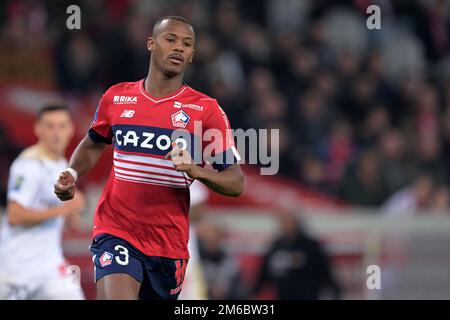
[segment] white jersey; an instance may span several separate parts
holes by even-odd
[[[30,283],[63,266],[65,260],[62,252],[61,239],[64,217],[59,216],[47,220],[39,224],[30,227],[10,225],[5,218],[0,230],[0,274],[6,275],[11,282],[18,283]],[[37,210],[44,210],[56,206],[61,205],[61,201],[54,195],[54,184],[58,177],[59,173],[67,167],[66,159],[56,160],[49,159],[38,145],[27,149],[16,158],[10,169],[7,197],[8,201],[14,201],[27,208]]]

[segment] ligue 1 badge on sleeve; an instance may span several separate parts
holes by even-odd
[[[20,190],[22,186],[25,179],[24,180],[24,176],[18,176],[15,180],[13,186],[13,190],[16,191]]]
[[[190,119],[190,118],[187,114],[187,113],[182,110],[180,110],[171,115],[172,126],[179,128],[186,128],[187,125]]]

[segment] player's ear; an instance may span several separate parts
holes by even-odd
[[[38,119],[34,124],[34,133],[35,137],[37,137],[39,139],[41,131],[40,130],[40,124]]]
[[[154,41],[153,37],[151,36],[149,36],[147,40],[147,47],[148,51],[152,52],[153,51]]]
[[[193,50],[193,52],[190,58],[189,63],[192,63],[193,61],[194,56],[195,52],[195,50]]]

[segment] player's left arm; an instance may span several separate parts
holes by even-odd
[[[214,191],[223,195],[235,197],[239,196],[242,192],[244,188],[244,176],[239,164],[234,164],[227,167],[219,172],[196,165],[188,151],[180,149],[175,143],[172,143],[172,150],[167,154],[166,158],[170,157],[177,171],[186,173],[189,177],[200,181]]]
[[[195,164],[191,156],[187,150],[182,150],[174,143],[172,143],[172,150],[167,154],[166,158],[170,157],[177,171],[186,173],[191,178],[199,180],[215,192],[228,196],[237,197],[241,194],[244,188],[244,176],[239,164],[233,164],[218,172]]]
[[[224,195],[229,196],[237,197],[243,192],[244,188],[244,176],[241,169],[239,164],[234,164],[219,172],[197,166],[200,170],[196,179],[202,182],[211,189],[216,192]]]

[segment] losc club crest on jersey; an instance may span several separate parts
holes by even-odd
[[[186,128],[187,125],[190,119],[190,117],[182,110],[179,111],[171,115],[171,119],[172,123],[173,126],[179,128]]]
[[[104,267],[112,264],[113,254],[110,253],[105,251],[99,259],[101,266]]]

